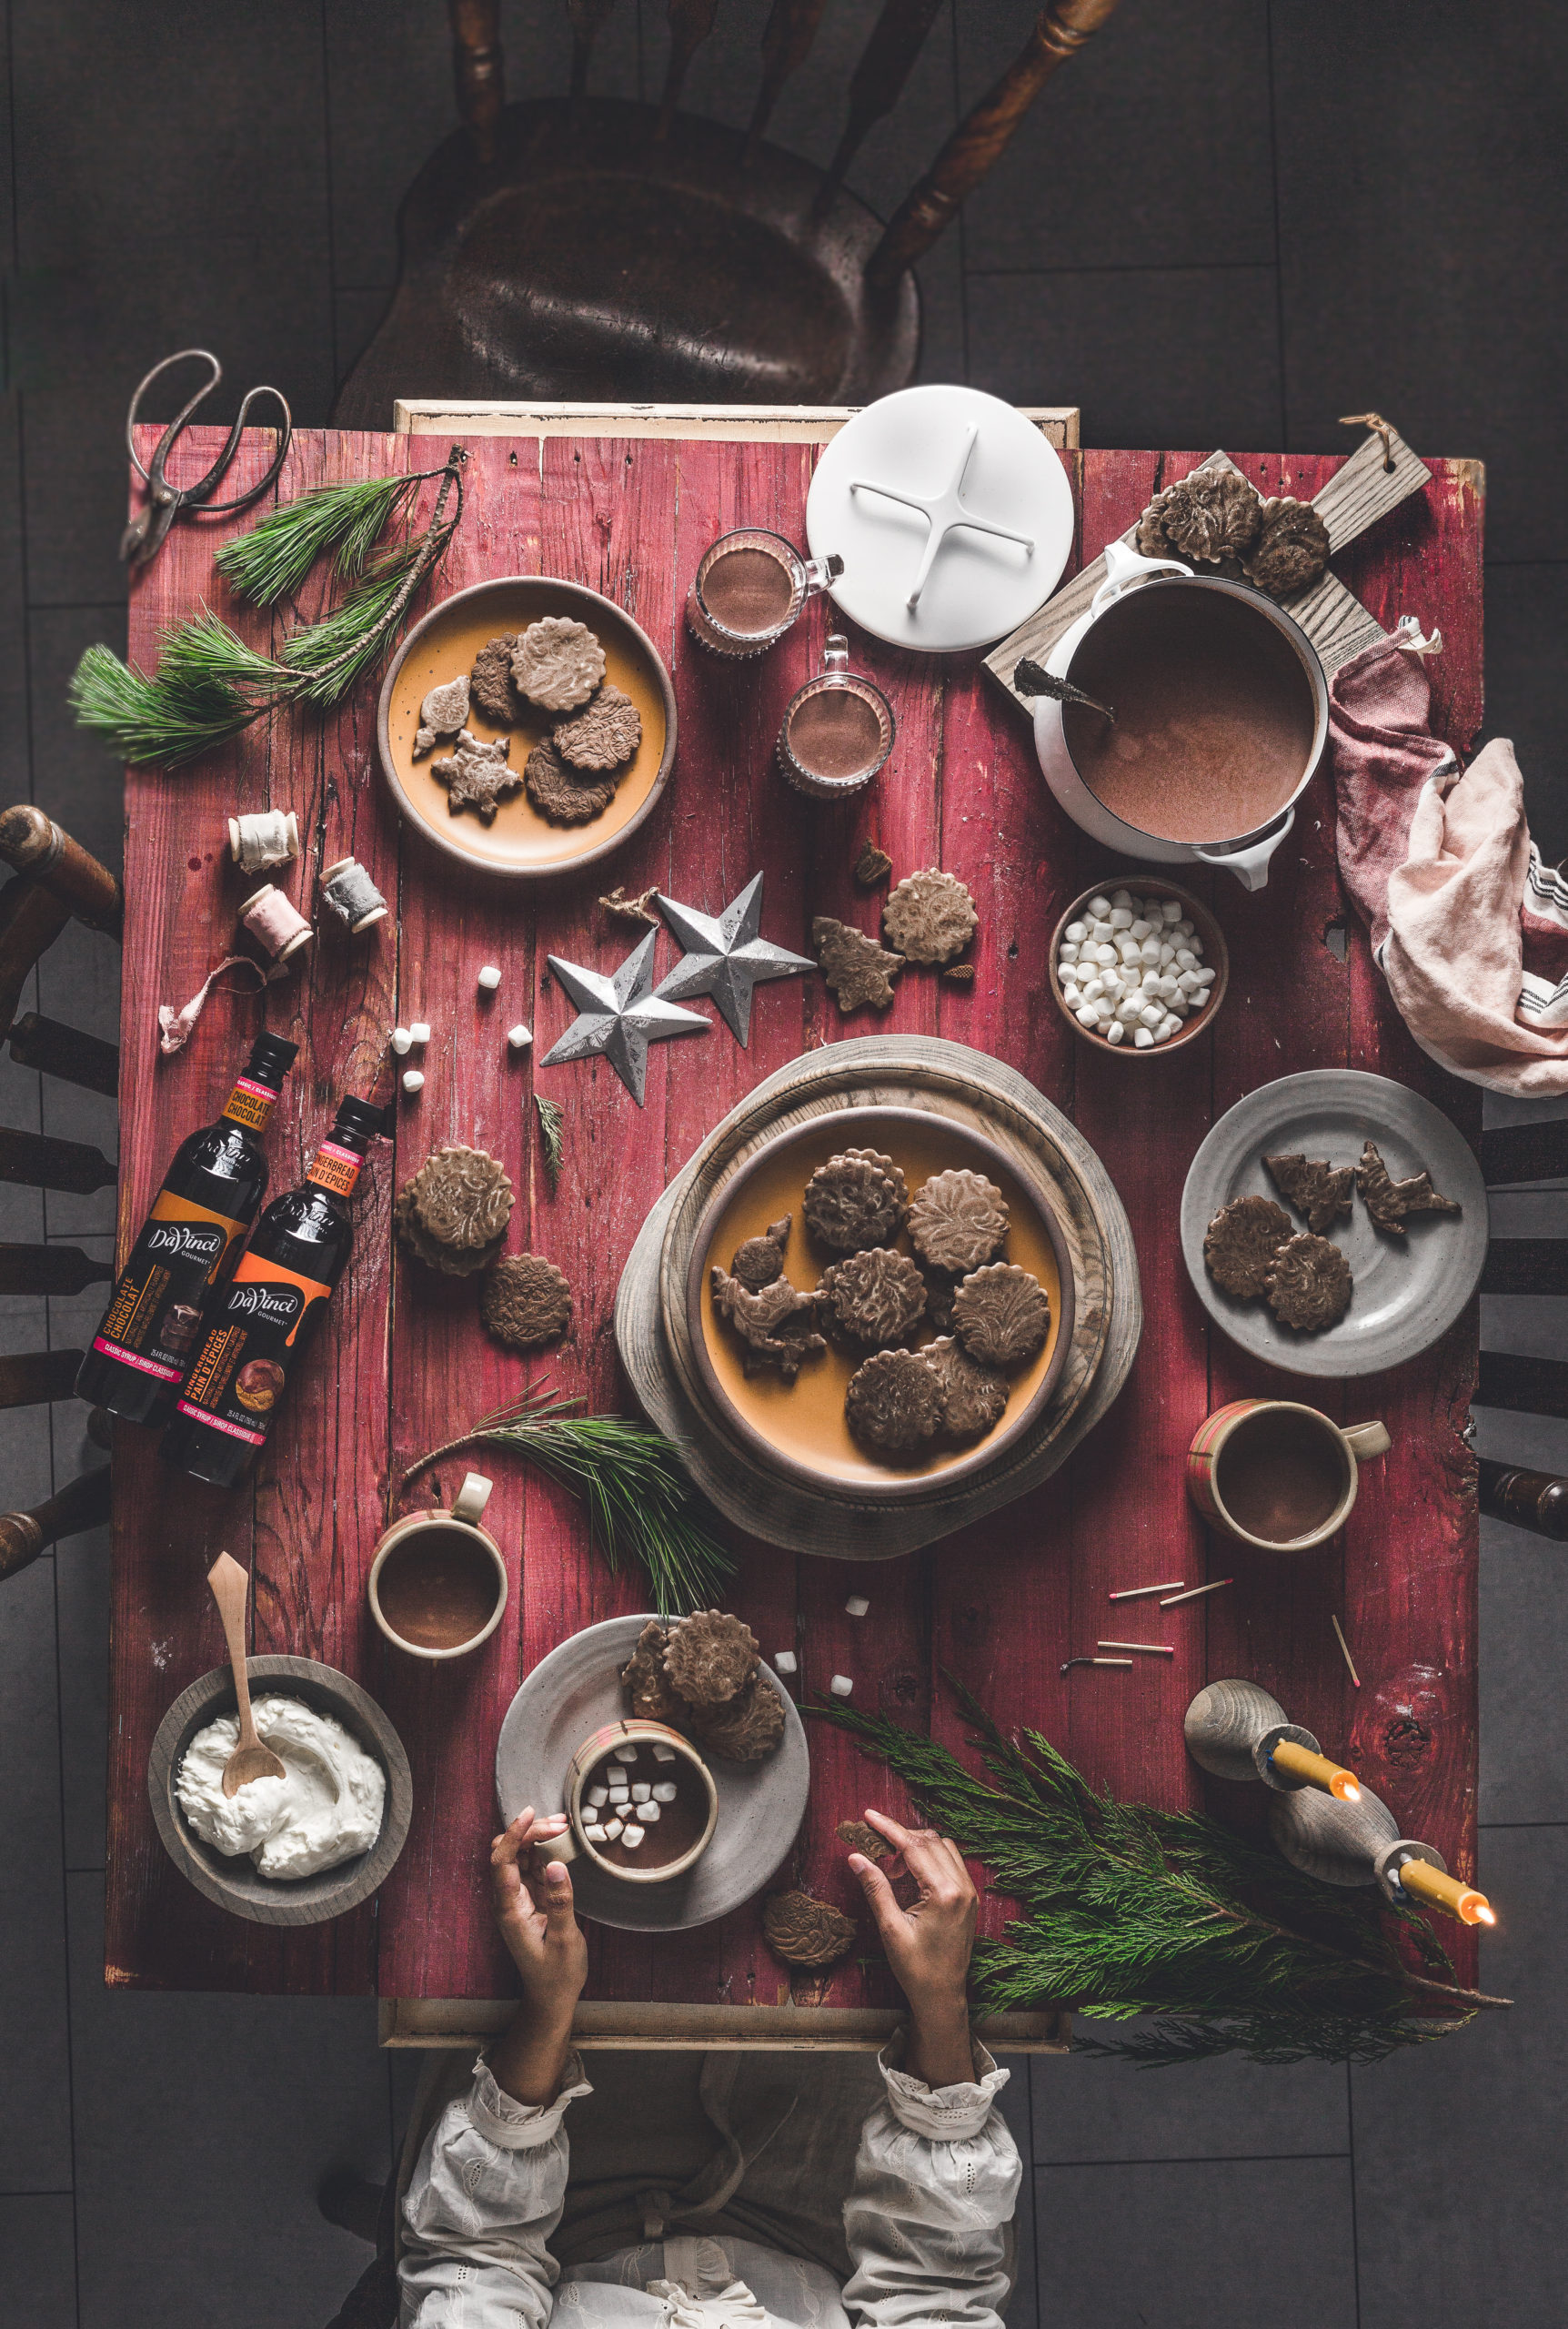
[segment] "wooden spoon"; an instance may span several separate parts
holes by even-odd
[[[245,1621],[249,1583],[248,1573],[226,1553],[220,1553],[208,1573],[208,1581],[220,1614],[236,1686],[238,1719],[238,1740],[223,1770],[222,1788],[226,1798],[233,1798],[242,1786],[260,1778],[286,1778],[286,1766],[275,1752],[260,1741],[255,1727],[248,1686]]]

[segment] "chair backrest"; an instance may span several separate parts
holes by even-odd
[[[1561,1541],[1568,1541],[1568,1478],[1482,1457],[1479,1462],[1480,1503],[1483,1512]],[[1568,1419],[1568,1360],[1483,1349],[1474,1403],[1482,1407]],[[1496,1128],[1483,1134],[1481,1154],[1489,1189],[1568,1178],[1568,1118]],[[1480,1289],[1483,1295],[1568,1296],[1568,1239],[1494,1236],[1490,1245]]]

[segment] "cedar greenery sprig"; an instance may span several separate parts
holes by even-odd
[[[719,1606],[725,1582],[734,1572],[733,1558],[709,1530],[708,1508],[693,1489],[678,1461],[676,1447],[656,1430],[618,1417],[579,1414],[580,1400],[554,1393],[544,1384],[419,1458],[402,1474],[403,1483],[443,1456],[476,1443],[510,1448],[564,1486],[586,1506],[593,1541],[614,1574],[629,1559],[639,1560],[648,1578],[655,1609],[663,1618]]]
[[[1168,1812],[1097,1794],[1039,1732],[1006,1739],[969,1693],[954,1684],[987,1776],[978,1776],[930,1738],[835,1702],[806,1709],[847,1729],[904,1780],[930,1820],[988,1868],[996,1890],[1019,1901],[1023,1912],[1001,1941],[977,1950],[975,1988],[987,2008],[1005,2011],[1066,2004],[1112,2021],[1146,2014],[1167,2018],[1115,2043],[1079,2040],[1088,2051],[1159,2067],[1234,2051],[1264,2064],[1315,2060],[1369,2063],[1462,2026],[1479,2009],[1510,2002],[1455,1985],[1448,1955],[1419,1914],[1320,1883],[1201,1814]],[[1408,1966],[1395,1934],[1412,1944],[1425,1971]]]
[[[224,743],[277,707],[297,701],[327,711],[379,662],[417,590],[444,553],[461,518],[464,500],[457,449],[440,469],[326,487],[279,507],[219,554],[216,562],[239,594],[265,605],[300,585],[324,549],[336,547],[337,574],[362,578],[329,614],[288,634],[276,660],[251,648],[210,609],[160,635],[157,670],[145,674],[99,643],[85,650],[66,691],[75,720],[134,765],[181,766]],[[433,476],[442,479],[430,520],[423,532],[368,560],[373,544],[390,519],[405,513],[417,486]]]

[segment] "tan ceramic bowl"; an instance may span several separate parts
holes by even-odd
[[[1111,1057],[1147,1064],[1180,1051],[1201,1035],[1216,1017],[1228,988],[1229,953],[1223,932],[1208,906],[1176,883],[1143,872],[1141,869],[1131,873],[1124,872],[1097,882],[1080,894],[1060,917],[1050,940],[1047,964],[1050,994],[1058,1010],[1077,1038]],[[1204,943],[1201,962],[1218,973],[1203,1012],[1190,1016],[1167,1042],[1140,1050],[1130,1039],[1113,1046],[1099,1033],[1082,1027],[1064,1000],[1058,968],[1058,953],[1069,924],[1081,918],[1091,899],[1124,888],[1138,896],[1177,900]]]
[[[967,1125],[934,1111],[876,1105],[841,1110],[793,1124],[769,1140],[715,1191],[695,1233],[687,1281],[687,1317],[690,1342],[708,1401],[732,1436],[775,1473],[835,1496],[888,1501],[927,1496],[988,1466],[1026,1429],[1050,1398],[1065,1364],[1074,1328],[1074,1285],[1070,1255],[1044,1182],[1025,1176],[1016,1161]],[[1052,1316],[1041,1352],[1011,1376],[1008,1406],[999,1423],[978,1443],[933,1442],[931,1451],[903,1464],[880,1460],[852,1438],[844,1412],[846,1386],[869,1350],[837,1344],[805,1362],[792,1386],[773,1370],[745,1376],[740,1341],[714,1310],[709,1273],[715,1262],[728,1270],[735,1247],[787,1213],[793,1216],[784,1270],[799,1287],[810,1288],[837,1255],[813,1240],[800,1212],[804,1184],[821,1163],[851,1145],[889,1154],[902,1167],[912,1197],[928,1176],[967,1166],[1000,1186],[1009,1206],[1009,1233],[998,1256],[1030,1270],[1046,1289]],[[893,1241],[901,1253],[913,1254],[906,1231]]]

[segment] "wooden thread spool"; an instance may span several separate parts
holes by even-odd
[[[384,919],[388,910],[387,902],[364,868],[353,857],[346,857],[321,870],[320,880],[322,899],[336,916],[347,924],[351,933],[356,935]]]
[[[1448,1876],[1442,1857],[1426,1843],[1400,1837],[1396,1820],[1381,1800],[1363,1788],[1356,1803],[1344,1803],[1311,1790],[1280,1794],[1268,1811],[1271,1838],[1283,1856],[1302,1872],[1343,1888],[1376,1884],[1391,1904],[1406,1898],[1435,1906],[1466,1922],[1494,1922],[1486,1896]]]
[[[297,816],[293,811],[272,810],[228,818],[228,829],[231,855],[236,865],[246,873],[256,872],[297,857],[300,852]]]
[[[269,884],[257,891],[240,911],[239,920],[243,928],[250,934],[276,963],[285,963],[312,942],[314,935],[311,926],[282,892]]]
[[[1353,1774],[1322,1755],[1319,1741],[1312,1732],[1289,1722],[1280,1703],[1258,1684],[1238,1679],[1211,1683],[1192,1699],[1183,1721],[1188,1751],[1201,1767],[1219,1777],[1238,1781],[1259,1780],[1275,1792],[1289,1793],[1301,1789],[1320,1790],[1337,1800],[1352,1802],[1361,1790]]]

